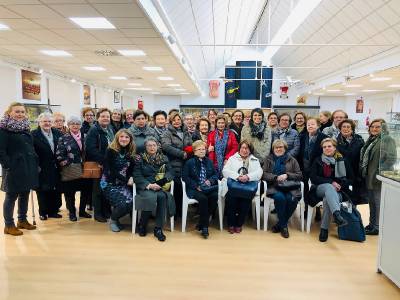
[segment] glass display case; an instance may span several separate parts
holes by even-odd
[[[400,182],[400,124],[392,123],[387,123],[387,131],[382,134],[380,153],[379,170],[379,174],[384,177]]]

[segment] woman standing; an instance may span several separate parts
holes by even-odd
[[[352,188],[351,196],[352,201],[355,205],[360,204],[364,201],[363,196],[365,196],[364,189],[365,191],[365,185],[363,179],[359,175],[360,154],[361,150],[364,145],[364,141],[362,137],[354,132],[356,126],[354,121],[350,119],[345,119],[347,120],[342,121],[338,126],[340,133],[337,138],[337,150],[340,152],[351,167],[354,175],[356,175],[353,181]]]
[[[244,119],[244,115],[243,111],[239,110],[235,110],[232,115],[232,121],[229,126],[229,128],[235,135],[237,141],[239,144],[241,137],[241,132],[244,125],[243,123]]]
[[[77,117],[71,116],[67,123],[70,132],[66,134],[59,139],[56,153],[56,157],[61,169],[62,178],[64,173],[69,173],[72,171],[66,170],[73,168],[73,165],[82,167],[83,162],[84,144],[84,140],[80,130],[81,130],[81,120]],[[70,178],[66,179],[61,178],[62,182],[61,186],[64,193],[67,208],[69,211],[69,219],[74,222],[77,221],[75,202],[75,193],[82,190],[82,179],[78,177],[70,180]],[[85,218],[91,218],[90,214],[86,213],[86,203],[83,197],[81,195],[79,210],[79,216]]]
[[[60,184],[60,177],[59,170],[56,158],[56,150],[59,138],[64,134],[62,132],[52,127],[53,117],[50,113],[41,113],[38,118],[39,127],[32,131],[35,151],[38,156],[39,170],[39,185],[36,191],[39,207],[40,220],[47,220],[47,218],[59,218],[63,217],[57,212],[61,204],[56,200],[61,199]]]
[[[216,120],[216,129],[208,134],[207,142],[208,156],[213,163],[219,179],[223,177],[222,170],[225,164],[229,158],[237,152],[238,148],[238,144],[235,137],[234,133],[227,128],[227,122],[224,116],[219,115]]]
[[[125,121],[123,127],[127,129],[128,129],[133,125],[134,121],[133,117],[135,112],[133,109],[126,109],[124,113],[124,117]]]
[[[166,129],[167,113],[164,111],[160,110],[153,112],[154,129],[156,133],[157,137],[157,140],[160,141],[162,136],[166,131],[167,127]]]
[[[260,108],[256,108],[251,111],[251,118],[248,125],[245,126],[242,130],[241,136],[241,140],[246,140],[253,144],[254,150],[254,154],[262,164],[264,159],[269,155],[271,146],[271,128],[268,127],[264,119],[264,113]]]
[[[296,112],[294,116],[294,122],[291,127],[291,128],[297,131],[299,135],[300,136],[306,133],[307,131],[306,125],[307,119],[307,118],[305,113],[300,111],[301,112]]]
[[[210,123],[207,118],[202,117],[199,121],[196,126],[196,130],[192,135],[192,140],[194,141],[201,140],[206,143],[207,143],[207,138],[210,131]]]
[[[206,157],[206,143],[200,140],[193,143],[192,148],[193,146],[194,157],[188,160],[185,164],[183,171],[183,179],[186,184],[186,192],[189,198],[193,198],[197,200],[199,204],[200,219],[197,227],[203,237],[208,239],[209,233],[208,229],[210,216],[212,216],[217,206],[218,198],[218,177],[215,171],[212,161]]]
[[[124,123],[123,120],[123,114],[122,110],[118,109],[114,109],[112,112],[111,116],[111,120],[110,124],[113,130],[114,134],[115,134],[122,128]]]
[[[154,236],[160,241],[165,241],[166,237],[162,231],[166,215],[171,216],[175,215],[175,204],[172,196],[169,191],[170,183],[174,177],[167,157],[160,151],[158,142],[154,137],[150,137],[145,140],[145,152],[136,158],[133,176],[136,187],[137,194],[135,200],[136,210],[141,210],[141,218],[139,222],[138,231],[140,236],[145,236],[147,233],[147,227],[148,221],[152,213],[156,216],[156,225],[154,229]]]
[[[134,142],[136,146],[136,152],[140,154],[141,153],[143,153],[145,149],[144,145],[144,141],[146,138],[151,136],[157,139],[157,135],[158,136],[156,132],[153,128],[148,125],[148,119],[149,117],[147,113],[141,110],[136,110],[136,111],[133,116],[134,123],[130,128],[131,133],[133,136]]]
[[[331,112],[327,111],[321,111],[319,115],[320,129],[321,133],[325,128],[332,126],[332,118],[331,120],[332,115]]]
[[[106,152],[106,157],[104,163],[104,170],[100,185],[106,198],[113,209],[112,210],[110,221],[110,231],[117,232],[121,231],[122,227],[119,221],[120,218],[132,212],[132,204],[133,200],[132,185],[133,182],[131,178],[133,173],[135,150],[135,145],[131,133],[126,129],[121,129],[117,132],[113,141],[109,146]]]
[[[347,221],[341,216],[340,209],[340,203],[350,194],[349,185],[351,184],[353,176],[352,170],[342,156],[336,149],[336,141],[331,138],[326,138],[320,143],[324,153],[321,156],[314,160],[311,170],[310,178],[315,187],[310,193],[315,192],[317,197],[323,201],[323,212],[321,224],[321,229],[319,237],[319,242],[326,242],[328,238],[328,232],[331,221],[331,215],[333,215],[334,221],[339,227],[347,225]]]
[[[68,132],[68,129],[66,125],[65,127],[65,117],[62,113],[58,112],[54,112],[52,116],[53,122],[53,127],[55,128],[64,134]]]
[[[277,113],[273,112],[270,112],[267,117],[268,126],[272,129],[270,130],[273,131],[278,127],[278,117]]]
[[[273,198],[278,218],[278,223],[272,227],[272,232],[276,233],[280,232],[283,238],[289,238],[288,222],[297,207],[298,202],[302,197],[300,188],[289,191],[283,191],[279,189],[279,184],[286,181],[302,181],[302,173],[296,159],[287,154],[287,143],[282,140],[275,140],[272,146],[272,152],[266,159],[263,168],[263,179],[267,181],[267,195]]]
[[[300,138],[298,132],[289,126],[292,121],[290,115],[287,113],[283,113],[279,116],[278,120],[278,124],[279,124],[277,128],[273,133],[273,140],[280,139],[281,139],[285,140],[288,146],[288,152],[292,157],[297,158],[300,151]]]
[[[210,124],[210,131],[212,131],[216,129],[216,121],[218,114],[216,110],[214,109],[209,109],[207,115],[207,119],[209,120]]]
[[[360,169],[361,177],[365,180],[368,196],[370,212],[369,223],[366,227],[366,235],[379,235],[379,217],[381,197],[381,182],[375,176],[379,174],[379,170],[391,170],[397,159],[397,153],[395,141],[388,134],[385,120],[381,119],[374,119],[369,126],[369,137],[364,146],[362,147],[360,155]]]
[[[192,138],[186,128],[183,124],[181,116],[176,112],[171,114],[169,119],[170,123],[167,128],[166,133],[162,137],[161,143],[163,151],[167,156],[171,165],[174,178],[174,197],[176,205],[177,215],[180,216],[182,212],[182,186],[181,182],[182,172],[184,161],[188,158],[189,152],[187,151],[188,147],[192,145]]]
[[[223,169],[223,174],[224,178],[242,182],[243,183],[254,181],[258,182],[262,176],[262,169],[259,160],[252,154],[254,150],[252,144],[244,139],[239,145],[239,151],[229,158]],[[228,229],[229,233],[240,233],[251,205],[253,198],[246,198],[238,197],[228,186],[228,191],[225,196],[227,207],[226,207],[228,219]]]
[[[3,174],[1,189],[6,193],[3,205],[3,214],[5,222],[4,233],[15,236],[24,234],[21,229],[35,230],[36,226],[31,225],[27,220],[28,201],[30,190],[38,186],[38,167],[37,156],[34,149],[32,136],[30,133],[30,128],[24,105],[20,103],[15,102],[10,104],[2,119],[0,121],[0,162],[2,166]],[[15,203],[18,198],[18,222],[16,227],[14,222],[13,215]]]
[[[90,107],[86,107],[82,109],[82,116],[84,121],[83,121],[81,129],[81,132],[83,135],[85,139],[87,134],[88,133],[90,128],[95,124],[95,117],[96,115],[94,109]]]

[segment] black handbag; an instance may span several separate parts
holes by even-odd
[[[366,237],[365,231],[362,220],[361,216],[355,205],[350,201],[348,206],[341,205],[340,213],[343,218],[347,221],[347,225],[338,227],[338,235],[339,239],[344,240],[354,241],[361,242],[365,241]]]
[[[82,178],[83,170],[82,164],[80,163],[72,163],[69,165],[65,166],[61,168],[61,181],[63,182],[70,181]]]
[[[276,189],[283,192],[287,192],[300,189],[301,188],[301,184],[299,181],[289,180],[284,180],[286,181],[278,182],[276,185]]]
[[[215,191],[219,190],[218,189],[218,185],[211,185],[209,186],[205,184],[201,184],[203,185],[200,185],[201,192],[202,191],[206,193],[209,193]]]
[[[255,195],[257,191],[258,187],[258,182],[256,181],[249,181],[244,183],[233,179],[232,178],[228,178],[227,183],[229,192],[230,192],[236,197],[248,199],[252,199]]]

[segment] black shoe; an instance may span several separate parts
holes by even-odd
[[[373,226],[369,224],[370,225],[365,226],[364,230],[365,228],[365,231],[369,231],[373,229]]]
[[[96,216],[95,214],[94,218],[97,222],[104,223],[108,222],[107,221],[107,219],[102,216]]]
[[[76,214],[70,214],[69,216],[69,220],[73,222],[76,222],[77,220]]]
[[[91,218],[92,216],[86,212],[80,212],[79,215],[80,218]]]
[[[195,227],[197,231],[200,231],[198,232],[202,231],[202,226],[201,228],[200,224],[197,224]]]
[[[349,223],[341,216],[340,211],[336,211],[333,213],[334,221],[337,225],[339,227],[341,227],[346,225]]]
[[[51,218],[62,218],[62,215],[57,213],[53,214],[49,214],[48,217]]]
[[[319,237],[319,241],[322,242],[326,242],[328,238],[328,230],[324,229],[321,228],[320,234]]]
[[[41,219],[43,221],[48,219],[49,218],[45,215],[40,215],[39,219],[40,217],[40,221]]]
[[[138,228],[138,232],[139,236],[143,237],[147,235],[147,231],[146,227],[139,223]]]
[[[272,232],[275,233],[279,233],[281,231],[279,225],[277,224],[275,224],[271,229]]]
[[[365,230],[365,234],[368,235],[379,235],[379,230],[374,228],[372,228],[368,230]]]
[[[320,207],[316,207],[315,222],[320,222],[321,220],[321,209]]]
[[[275,208],[271,211],[271,214],[276,214],[277,212]]]
[[[201,230],[201,234],[205,240],[206,239],[209,237],[209,232],[207,227],[203,227]]]
[[[163,233],[162,229],[158,227],[154,228],[154,236],[157,237],[158,240],[162,242],[164,242],[166,240],[166,236]]]
[[[289,238],[289,232],[287,227],[285,227],[280,230],[281,236],[285,238]]]

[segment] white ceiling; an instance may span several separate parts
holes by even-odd
[[[226,47],[205,46],[201,47],[187,45],[194,45],[204,44],[213,45],[218,44],[247,43],[251,33],[258,19],[267,0],[159,0],[170,20],[179,40],[187,54],[190,61],[198,78],[208,78],[213,76],[220,68],[224,66],[239,48],[230,46]]]
[[[192,82],[174,56],[135,1],[129,0],[17,0],[10,1],[0,0],[0,22],[9,26],[12,30],[6,31],[0,31],[0,56],[30,63],[34,66],[80,78],[96,84],[119,88],[127,88],[130,82],[142,83],[142,87],[148,87],[163,94],[180,94],[171,88],[165,88],[168,83],[178,83],[189,92],[196,93],[196,89]],[[70,17],[106,17],[117,29],[101,30],[84,30],[68,19]],[[148,56],[140,57],[106,57],[95,55],[94,50],[118,50],[121,49],[139,49],[144,51]],[[41,49],[64,50],[69,52],[74,56],[65,58],[50,57],[40,53]],[[101,66],[106,68],[106,72],[92,72],[82,69],[83,66]],[[164,72],[150,72],[141,70],[143,66],[162,66]],[[127,81],[120,81],[110,80],[108,76],[125,76],[131,79]],[[173,76],[175,81],[161,81],[155,78],[159,76]],[[139,76],[143,80],[134,80]]]

